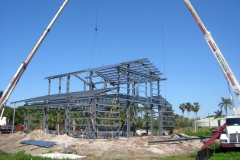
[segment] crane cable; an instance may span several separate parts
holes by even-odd
[[[97,40],[97,44],[100,55],[100,58],[102,66],[103,66],[103,62],[101,53],[100,48],[99,42],[98,39],[98,0],[96,0],[96,19],[95,32],[93,46],[91,55],[90,60],[89,69],[91,66],[91,64],[94,51],[95,47],[95,44]]]
[[[228,80],[227,81],[227,77],[226,79],[228,88],[230,96],[231,104],[231,108],[234,112],[235,108],[235,106],[232,94],[230,87],[230,84]]]

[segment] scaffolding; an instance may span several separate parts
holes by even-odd
[[[83,70],[47,77],[44,79],[48,80],[48,95],[17,101],[11,103],[16,103],[25,102],[24,130],[29,132],[37,127],[41,126],[42,130],[49,132],[49,114],[56,114],[56,129],[58,134],[60,131],[59,124],[64,123],[62,130],[66,134],[75,136],[79,135],[94,139],[99,138],[117,137],[118,138],[123,131],[122,122],[126,122],[126,137],[129,137],[134,134],[138,126],[138,122],[140,110],[141,107],[145,112],[146,133],[148,134],[149,130],[151,135],[157,134],[162,136],[164,129],[169,129],[173,127],[172,114],[172,107],[170,103],[160,95],[160,82],[167,79],[161,77],[162,74],[158,70],[147,58],[101,67]],[[83,91],[70,92],[70,84],[72,78],[76,78],[78,80],[78,84],[71,85],[74,89],[82,87]],[[54,79],[58,81],[57,94],[51,94],[51,85]],[[65,93],[62,93],[62,80],[66,80],[66,89]],[[125,114],[126,119],[121,119],[120,114]],[[61,116],[63,117],[64,121],[60,122]]]

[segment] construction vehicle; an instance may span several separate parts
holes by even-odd
[[[21,77],[31,60],[40,46],[43,41],[47,35],[49,33],[50,29],[62,11],[66,5],[68,1],[69,0],[65,0],[64,2],[58,11],[49,24],[43,33],[40,38],[35,45],[25,61],[21,63],[21,64],[16,73],[15,74],[7,87],[0,98],[0,111],[2,108],[1,116],[0,114],[0,119],[1,121],[3,117],[4,107],[4,106],[9,98],[14,89]],[[2,128],[4,128],[4,125],[2,125]]]
[[[14,127],[11,125],[7,124],[7,118],[6,117],[2,117],[2,119],[0,119],[0,133],[2,134],[14,132]]]
[[[184,0],[185,3],[203,34],[206,40],[216,59],[226,78],[234,91],[234,92],[238,98],[239,102],[240,100],[240,87],[238,82],[230,68],[227,63],[218,47],[210,33],[206,28],[191,4],[189,0]],[[233,107],[233,116],[230,116],[226,117],[226,123],[222,126],[219,129],[207,142],[202,148],[202,150],[206,148],[221,134],[220,139],[222,148],[233,148],[240,147],[240,108],[239,106],[236,110],[234,106]],[[226,132],[227,133],[222,133],[225,128]]]

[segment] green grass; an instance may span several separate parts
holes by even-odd
[[[197,153],[198,152],[195,152],[187,155],[173,156],[162,158],[160,159],[163,160],[195,160]]]
[[[36,156],[32,156],[25,153],[25,151],[19,151],[21,152],[14,153],[10,153],[0,152],[0,160],[36,160],[53,160],[55,159],[49,158],[40,157]],[[240,160],[240,152],[228,152],[224,153],[217,153],[212,156],[209,160]],[[162,158],[152,157],[148,159],[150,160],[195,160],[197,153],[198,152],[195,152],[187,155],[173,156]],[[116,159],[111,159],[114,160],[124,160],[120,158],[114,158]],[[62,160],[66,160],[68,159],[64,159]],[[100,160],[102,158],[98,159]],[[56,158],[55,160],[57,160]]]
[[[184,134],[189,133],[202,133],[203,135],[201,136],[208,134],[206,135],[211,135],[213,130],[218,130],[218,127],[209,127],[211,128],[207,127],[200,127],[196,129],[196,132],[195,132],[195,128],[191,126],[189,127],[177,128],[175,129],[174,127],[174,131],[176,131],[182,133],[186,133]]]
[[[240,160],[240,152],[225,152],[227,153],[220,152],[222,153],[217,153],[213,155],[213,156],[208,159],[210,160]],[[151,160],[195,160],[196,156],[197,156],[197,152],[195,152],[187,155],[173,156],[162,158],[151,158]]]
[[[221,144],[218,142],[214,141],[209,147],[211,149],[215,150],[215,151],[220,149],[221,148]]]
[[[240,160],[240,152],[226,152],[228,153],[220,152],[222,153],[217,153],[213,155],[215,156],[213,156],[208,160]]]
[[[189,136],[212,136],[212,133],[209,131],[203,131],[191,132],[187,131],[183,133]]]

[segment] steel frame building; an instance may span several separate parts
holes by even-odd
[[[162,74],[158,70],[147,58],[102,67],[83,70],[47,77],[44,79],[48,80],[48,95],[12,102],[13,103],[25,102],[25,109],[24,128],[26,131],[30,131],[40,125],[44,131],[49,132],[48,128],[49,116],[48,114],[50,110],[54,110],[57,115],[57,126],[59,126],[60,112],[63,112],[64,116],[64,132],[70,135],[75,131],[80,129],[84,129],[82,134],[86,135],[90,138],[99,138],[111,136],[118,137],[122,130],[121,123],[120,114],[125,114],[126,128],[126,136],[129,137],[132,130],[134,135],[137,126],[137,122],[139,114],[138,109],[143,107],[145,109],[146,121],[146,131],[148,135],[148,127],[153,135],[155,129],[160,136],[163,132],[164,128],[170,128],[173,126],[172,115],[172,108],[170,103],[160,95],[160,82],[167,79],[161,77]],[[58,82],[57,94],[51,94],[52,84],[53,80],[57,80]],[[64,78],[66,81],[66,89],[65,93],[62,93],[63,86],[62,82]],[[72,78],[79,80],[76,87],[76,83],[70,86]],[[76,90],[81,90],[76,88],[83,87],[83,91],[78,91],[70,92],[70,87]],[[57,129],[59,132],[59,127]]]

